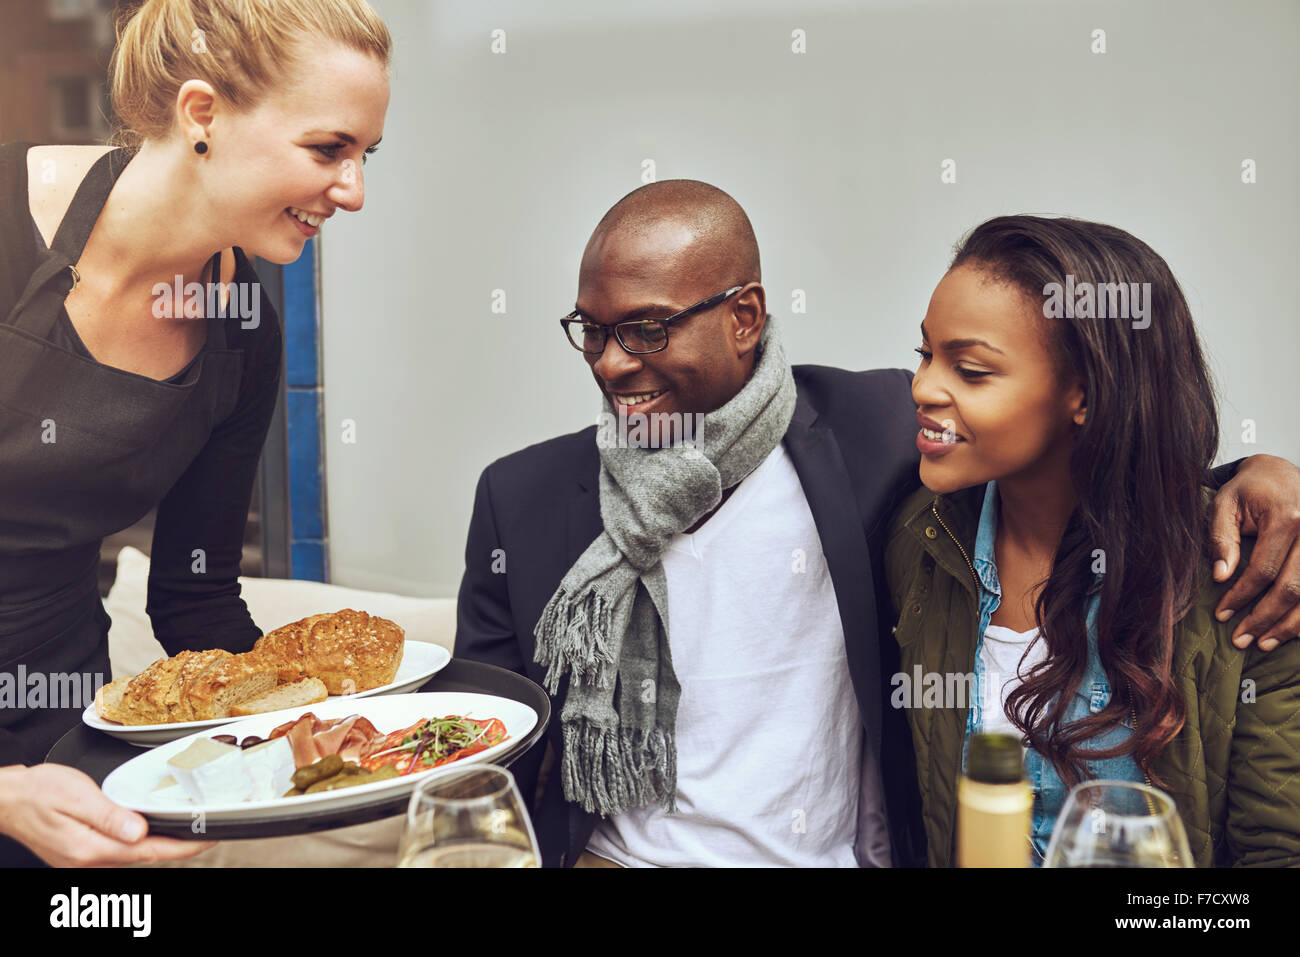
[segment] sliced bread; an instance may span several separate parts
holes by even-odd
[[[184,650],[165,661],[155,669],[151,679],[133,693],[141,695],[141,700],[134,703],[134,713],[148,724],[163,724],[171,721],[168,706],[168,696],[187,664],[200,655],[196,652]]]
[[[187,694],[193,708],[193,720],[205,720],[229,717],[233,706],[273,690],[277,683],[277,668],[255,653],[247,653],[224,658],[206,670],[190,684]]]
[[[189,696],[189,690],[197,679],[207,670],[226,658],[233,657],[231,653],[220,648],[197,653],[186,661],[173,683],[165,699],[168,713],[168,720],[172,722],[193,720],[194,712]]]
[[[159,681],[161,673],[169,667],[170,658],[160,658],[128,682],[119,707],[125,716],[124,724],[141,725],[156,723],[149,704],[150,692]]]
[[[108,721],[127,723],[127,715],[122,707],[123,696],[133,676],[124,676],[100,687],[96,693],[95,702],[96,711],[100,718]]]
[[[317,678],[304,678],[290,684],[282,685],[269,692],[231,707],[230,716],[245,716],[313,704],[326,700],[328,694],[325,684]]]

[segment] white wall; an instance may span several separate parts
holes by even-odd
[[[913,365],[919,320],[959,235],[990,216],[1006,213],[1065,214],[1114,223],[1151,243],[1183,282],[1221,387],[1225,457],[1267,450],[1300,461],[1300,432],[1291,424],[1300,402],[1300,319],[1290,285],[1300,253],[1297,186],[1300,5],[1290,2],[948,3],[744,2],[614,4],[593,0],[371,0],[394,32],[393,98],[381,150],[366,167],[366,210],[333,219],[321,237],[327,484],[333,581],[421,595],[455,594],[476,477],[497,456],[594,421],[599,399],[581,357],[562,340],[557,319],[573,307],[580,250],[603,211],[640,183],[642,159],[655,159],[658,178],[698,178],[725,188],[748,210],[759,238],[771,311],[785,322],[791,360],[863,368]],[[808,314],[789,317],[792,289],[807,292]],[[1258,161],[1258,183],[1240,183],[1242,159]],[[940,183],[940,162],[956,159],[958,183]],[[491,54],[491,30],[506,30],[507,54]],[[507,315],[490,313],[492,290],[507,292]],[[1256,420],[1257,445],[1240,443],[1244,418]],[[1106,30],[1107,53],[1090,53],[1092,29]],[[357,422],[357,443],[340,442],[340,422]],[[795,28],[807,31],[807,54],[789,50]]]

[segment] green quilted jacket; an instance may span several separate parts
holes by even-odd
[[[1285,643],[1270,653],[1235,648],[1229,639],[1237,620],[1217,623],[1212,610],[1229,583],[1215,584],[1204,561],[1206,576],[1196,604],[1177,626],[1173,671],[1187,705],[1187,724],[1151,766],[1177,803],[1197,866],[1300,866],[1300,639]],[[968,555],[972,557],[984,487],[980,486],[943,497],[923,488],[910,496],[893,517],[884,562],[896,616],[902,674],[967,674],[973,671],[978,622],[978,593]],[[907,707],[913,737],[930,866],[953,866],[957,791],[967,712],[966,707]]]

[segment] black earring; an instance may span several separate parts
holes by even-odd
[[[202,155],[206,153],[208,148],[206,141],[201,141],[194,143],[194,149],[197,154]]]

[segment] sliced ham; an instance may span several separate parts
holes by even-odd
[[[314,739],[322,757],[331,754],[338,754],[346,761],[358,761],[371,742],[383,736],[366,718],[359,716],[352,716],[327,729],[318,729]]]
[[[274,729],[267,738],[272,739],[283,735],[289,740],[296,768],[305,767],[331,754],[337,754],[345,760],[357,762],[370,746],[384,737],[367,718],[355,715],[340,719],[320,720],[311,712]]]

